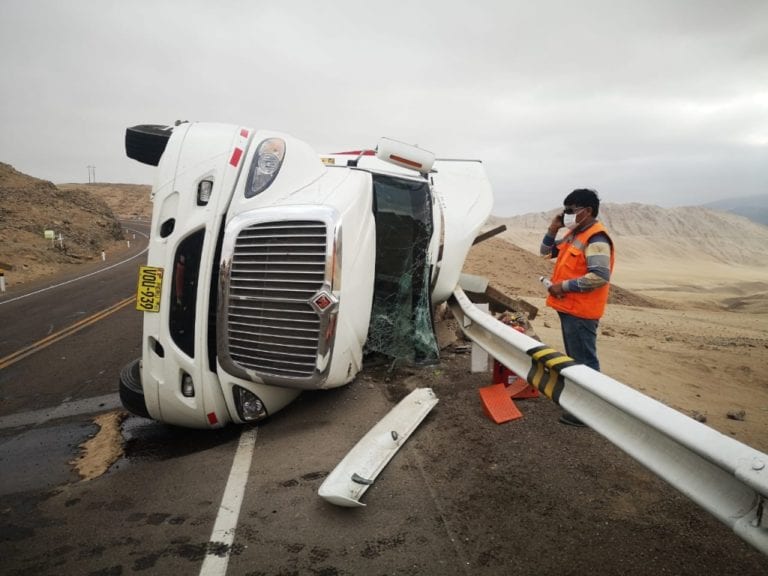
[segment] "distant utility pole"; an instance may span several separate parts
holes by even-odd
[[[96,167],[92,165],[88,165],[87,167],[88,171],[88,183],[96,183]]]

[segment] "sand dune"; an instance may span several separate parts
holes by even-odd
[[[754,311],[768,311],[768,228],[736,215],[695,207],[665,209],[660,207],[636,204],[607,204],[601,207],[600,218],[610,230],[617,250],[617,260],[613,278],[616,284],[650,297],[699,301],[705,303],[717,302],[726,307],[735,305],[730,298],[745,298]],[[555,211],[545,213],[528,214],[509,218],[492,218],[491,225],[506,224],[507,230],[501,237],[533,253],[538,253],[539,243]]]

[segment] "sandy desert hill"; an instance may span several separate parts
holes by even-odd
[[[757,311],[768,311],[768,228],[738,215],[700,207],[668,208],[638,204],[608,204],[601,206],[600,217],[611,232],[617,251],[617,261],[614,276],[615,283],[644,296],[677,300],[683,294],[694,295],[694,300],[731,306],[748,306]],[[556,210],[545,213],[536,213],[506,218],[491,218],[490,225],[507,225],[507,230],[500,237],[536,254],[543,234]],[[738,299],[727,304],[729,297]]]
[[[9,286],[56,272],[62,267],[69,266],[99,258],[103,250],[107,250],[122,242],[123,231],[113,211],[107,203],[94,196],[83,186],[66,189],[49,182],[18,172],[11,165],[0,163],[0,264],[6,272],[6,276]],[[44,233],[47,229],[55,233],[55,240],[45,238]]]
[[[150,220],[152,207],[150,201],[151,185],[146,185],[111,183],[80,184],[69,183],[56,185],[62,191],[84,191],[105,203],[119,219],[126,220],[133,219]]]
[[[757,223],[768,226],[768,194],[756,194],[758,195],[740,196],[713,201],[702,205],[706,208],[728,212],[743,216]]]
[[[690,207],[666,208],[635,203],[623,204],[608,203],[601,206],[599,218],[612,233],[627,259],[656,259],[683,260],[693,258],[707,262],[742,265],[768,265],[768,250],[765,245],[768,240],[768,227],[753,222],[742,216],[696,206]],[[551,219],[557,210],[544,213],[535,213],[507,218],[493,218],[493,224],[507,224],[508,230],[504,237],[532,251],[537,251],[539,242]],[[659,248],[651,249],[655,242]]]

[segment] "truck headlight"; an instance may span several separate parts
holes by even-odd
[[[259,194],[269,187],[277,175],[282,164],[285,154],[285,142],[279,138],[270,138],[264,140],[260,143],[252,160],[246,185],[245,194],[246,199]]]
[[[253,421],[265,418],[267,414],[262,401],[254,394],[250,391],[240,386],[234,386],[233,391],[234,399],[238,414],[243,421]]]

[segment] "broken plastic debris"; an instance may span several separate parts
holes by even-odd
[[[336,505],[347,507],[355,507],[366,506],[359,500],[381,471],[432,409],[439,402],[431,388],[417,388],[402,400],[357,443],[328,476],[318,490],[319,496]]]

